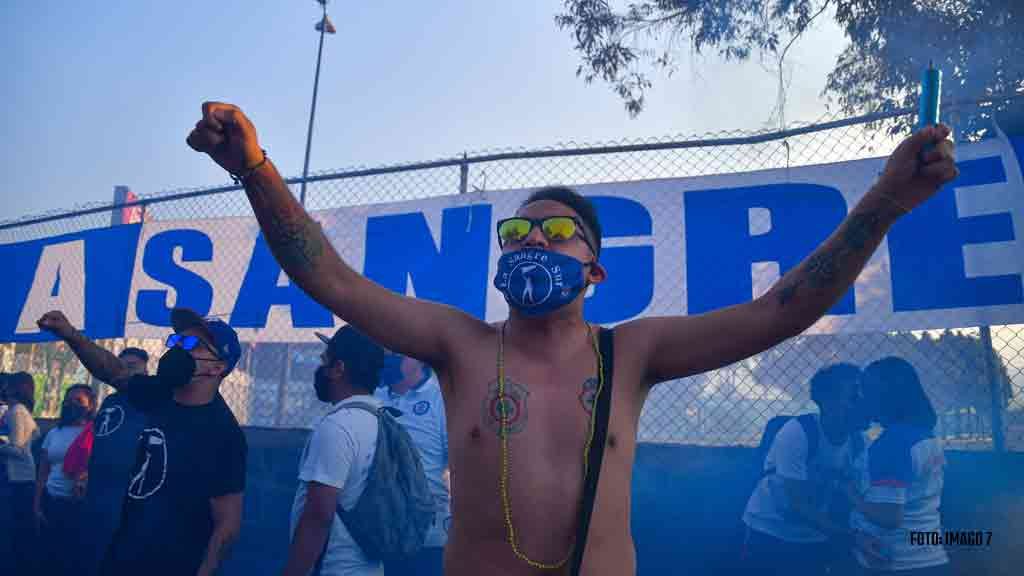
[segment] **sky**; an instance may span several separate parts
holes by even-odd
[[[125,184],[138,194],[228,183],[228,176],[207,158],[189,149],[183,140],[199,118],[202,101],[217,100],[238,104],[255,124],[262,144],[286,176],[301,175],[317,48],[320,7],[314,0],[200,0],[105,2],[7,0],[0,3],[0,49],[7,59],[0,86],[8,104],[3,117],[0,151],[6,183],[0,189],[0,221],[112,200],[114,185]],[[574,74],[579,63],[569,31],[558,30],[553,21],[563,2],[534,0],[495,2],[452,0],[445,2],[330,2],[327,7],[338,32],[325,41],[310,167],[311,172],[437,159],[498,148],[538,148],[567,142],[594,144],[637,138],[698,135],[726,130],[762,130],[771,123],[778,79],[757,63],[727,63],[714,56],[681,55],[681,66],[671,76],[657,75],[644,112],[633,120],[607,84],[586,84]],[[827,17],[791,50],[787,120],[813,121],[826,112],[821,90],[846,39]]]

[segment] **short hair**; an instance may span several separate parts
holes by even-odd
[[[140,348],[134,347],[126,347],[118,354],[118,358],[123,358],[127,355],[132,355],[148,363],[149,359],[148,353],[144,350]]]
[[[565,186],[551,186],[534,191],[520,206],[520,208],[537,201],[546,200],[557,202],[572,209],[579,217],[586,228],[584,232],[593,244],[596,252],[594,257],[599,257],[602,245],[602,231],[595,206],[590,200],[573,189]]]
[[[8,375],[8,398],[24,404],[31,412],[34,408],[35,381],[29,372],[21,371]]]
[[[83,391],[89,400],[90,406],[90,418],[97,408],[97,395],[95,390],[86,384],[79,383],[69,387],[65,390],[63,402],[67,400],[74,391]],[[71,422],[67,420],[62,410],[57,426],[62,428],[71,424]]]
[[[327,355],[330,362],[340,361],[344,363],[349,383],[355,387],[372,392],[379,385],[381,372],[384,367],[386,352],[381,346],[351,325],[346,325],[337,330],[333,337],[327,341]]]
[[[835,363],[819,369],[812,377],[810,381],[810,393],[812,401],[820,407],[824,403],[834,400],[842,384],[851,381],[855,386],[860,382],[861,370],[856,366],[849,363]]]
[[[916,370],[907,360],[891,355],[871,363],[864,369],[865,379],[877,387],[879,420],[884,427],[897,423],[912,424],[931,431],[937,423],[937,415],[923,388]]]

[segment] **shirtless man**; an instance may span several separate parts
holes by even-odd
[[[592,402],[583,401],[598,375],[598,354],[593,339],[601,329],[583,321],[585,286],[601,284],[608,274],[600,263],[600,228],[591,203],[569,189],[547,189],[534,194],[516,213],[522,219],[503,229],[498,279],[510,304],[509,319],[490,325],[456,308],[400,295],[368,280],[342,261],[314,220],[302,208],[260,146],[253,123],[234,105],[210,102],[202,105],[202,117],[186,140],[242,182],[269,246],[289,277],[318,302],[389,349],[426,361],[439,375],[448,418],[453,520],[445,553],[447,575],[568,574],[568,558],[574,545],[583,484],[583,454]],[[761,352],[809,328],[846,291],[896,219],[925,200],[957,175],[946,126],[928,127],[905,140],[891,156],[880,179],[833,234],[800,265],[786,273],[768,293],[753,301],[699,315],[642,318],[620,324],[614,330],[612,399],[605,454],[582,565],[586,576],[621,576],[635,573],[635,552],[630,531],[630,489],[638,419],[652,385],[715,369]],[[542,304],[520,300],[525,280],[513,270],[516,263],[544,264],[554,279],[561,273],[565,289],[534,295]],[[503,469],[502,427],[507,430],[508,489],[512,537],[501,492]],[[497,358],[503,340],[504,400],[499,402]],[[557,215],[567,219],[541,222]]]

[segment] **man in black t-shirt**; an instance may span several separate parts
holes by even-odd
[[[160,359],[157,376],[130,375],[118,359],[73,329],[61,312],[49,312],[38,321],[39,328],[52,332],[67,343],[90,372],[117,387],[121,394],[147,417],[147,424],[137,438],[134,460],[125,495],[121,521],[104,558],[101,573],[107,575],[210,575],[218,568],[230,544],[236,539],[241,525],[242,495],[245,483],[246,442],[239,425],[218,391],[221,380],[233,370],[241,354],[236,332],[222,321],[202,318],[189,309],[178,308],[171,311],[171,324],[175,330],[166,341],[168,350]]]

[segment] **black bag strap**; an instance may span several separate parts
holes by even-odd
[[[588,454],[588,466],[587,475],[585,479],[576,539],[572,558],[571,575],[578,576],[582,563],[602,464],[611,406],[613,375],[613,329],[601,329],[599,336],[599,353],[601,357],[604,381],[599,397],[595,398],[595,410],[594,433]]]

